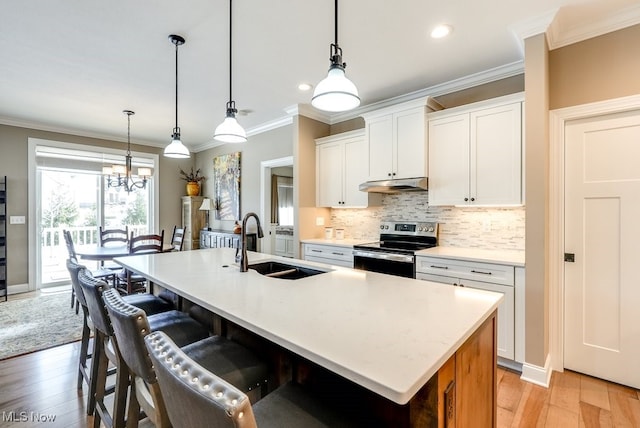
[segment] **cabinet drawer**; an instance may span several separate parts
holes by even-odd
[[[327,245],[305,244],[304,249],[305,259],[310,260],[309,257],[328,259],[336,261],[343,261],[353,264],[353,252],[352,248]]]
[[[492,283],[510,286],[514,286],[514,266],[496,264],[472,262],[423,256],[418,256],[416,259],[416,272],[420,273],[436,275]]]

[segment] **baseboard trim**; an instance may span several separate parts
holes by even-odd
[[[23,284],[19,284],[13,285],[8,286],[8,294],[10,295],[28,292],[29,291],[29,286],[28,282]]]
[[[545,366],[541,367],[526,363],[527,362],[523,363],[521,379],[525,381],[539,385],[547,388],[549,387],[552,371],[550,363],[550,355],[547,355]]]

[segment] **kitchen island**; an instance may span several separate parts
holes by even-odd
[[[242,274],[235,260],[235,250],[222,248],[116,258],[116,262],[217,315],[383,398],[390,406],[394,426],[435,426],[444,426],[446,418],[449,426],[465,426],[465,420],[475,426],[495,426],[496,356],[495,321],[496,309],[503,298],[501,294],[434,283],[249,252],[249,264],[271,260],[323,270],[327,272],[295,280],[267,277],[251,270]]]

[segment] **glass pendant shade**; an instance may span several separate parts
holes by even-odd
[[[324,111],[335,112],[340,112],[350,110],[360,105],[360,100],[356,86],[347,78],[343,67],[333,64],[329,70],[328,76],[324,79],[316,86],[311,102],[314,107]]]
[[[177,158],[190,158],[190,153],[187,147],[181,142],[180,138],[180,134],[174,132],[171,143],[165,147],[164,152],[164,157]]]
[[[228,112],[223,122],[215,129],[214,138],[215,140],[227,143],[243,143],[247,141],[246,132],[237,121],[233,112]]]

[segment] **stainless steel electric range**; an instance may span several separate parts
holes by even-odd
[[[354,246],[354,268],[359,269],[406,277],[415,278],[415,252],[424,249],[436,246],[438,238],[438,223],[432,222],[390,222],[381,222],[379,241]]]

